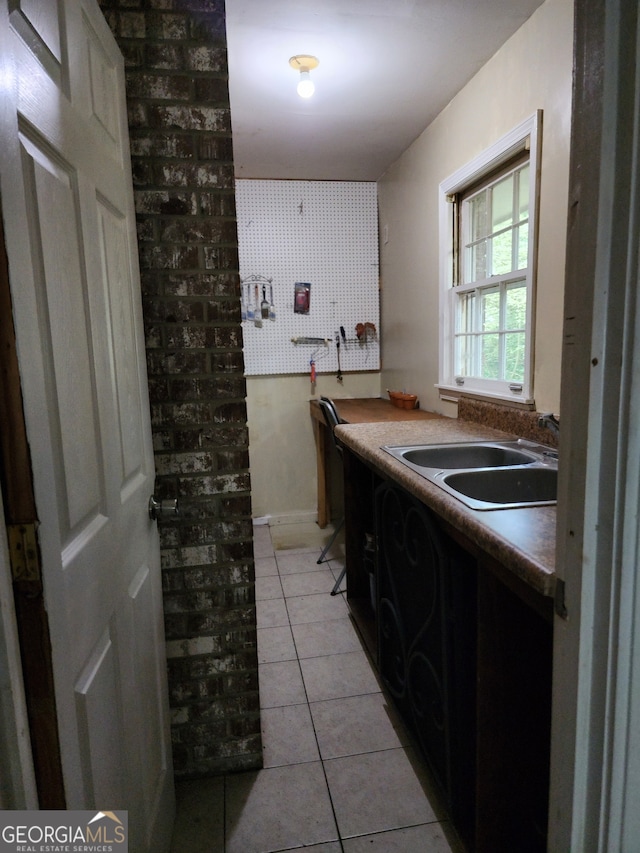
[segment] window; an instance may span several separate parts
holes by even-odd
[[[539,114],[518,127],[481,156],[452,176],[440,185],[442,265],[441,297],[442,315],[439,387],[443,395],[461,393],[532,402],[532,364],[536,213]]]

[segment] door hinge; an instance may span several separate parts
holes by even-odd
[[[568,617],[568,613],[565,600],[565,583],[563,579],[557,577],[556,582],[554,600],[554,608],[557,615],[561,618],[566,620]]]
[[[35,522],[27,524],[15,524],[7,526],[12,577],[14,582],[27,581],[41,581],[41,576],[39,554]]]

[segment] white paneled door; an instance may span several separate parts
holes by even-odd
[[[173,786],[169,739],[158,536],[147,510],[154,483],[122,58],[95,0],[0,0],[0,187],[22,389],[38,517],[45,605],[49,621],[61,759],[67,808],[129,810],[130,850],[158,853],[168,848],[173,812]]]

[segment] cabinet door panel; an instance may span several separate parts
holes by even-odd
[[[474,559],[440,529],[434,516],[426,507],[399,487],[385,483],[377,489],[375,498],[378,551],[377,580],[378,656],[381,677],[409,728],[413,731],[435,779],[442,791],[461,836],[473,847],[475,819],[475,771],[476,587],[477,566]]]
[[[449,690],[447,666],[447,628],[445,614],[444,574],[446,569],[446,558],[440,544],[439,537],[424,507],[399,489],[384,484],[378,491],[376,499],[379,552],[378,577],[378,611],[381,615],[379,637],[379,658],[382,678],[394,697],[404,718],[416,735],[425,756],[445,796],[450,800],[451,776],[449,749]]]

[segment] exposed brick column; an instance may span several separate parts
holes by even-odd
[[[183,517],[176,523],[161,525],[164,601],[175,772],[179,778],[261,767],[253,554],[244,371],[240,318],[237,237],[226,53],[224,0],[101,0],[102,9],[125,57],[129,122],[157,478],[157,495],[180,498]]]

